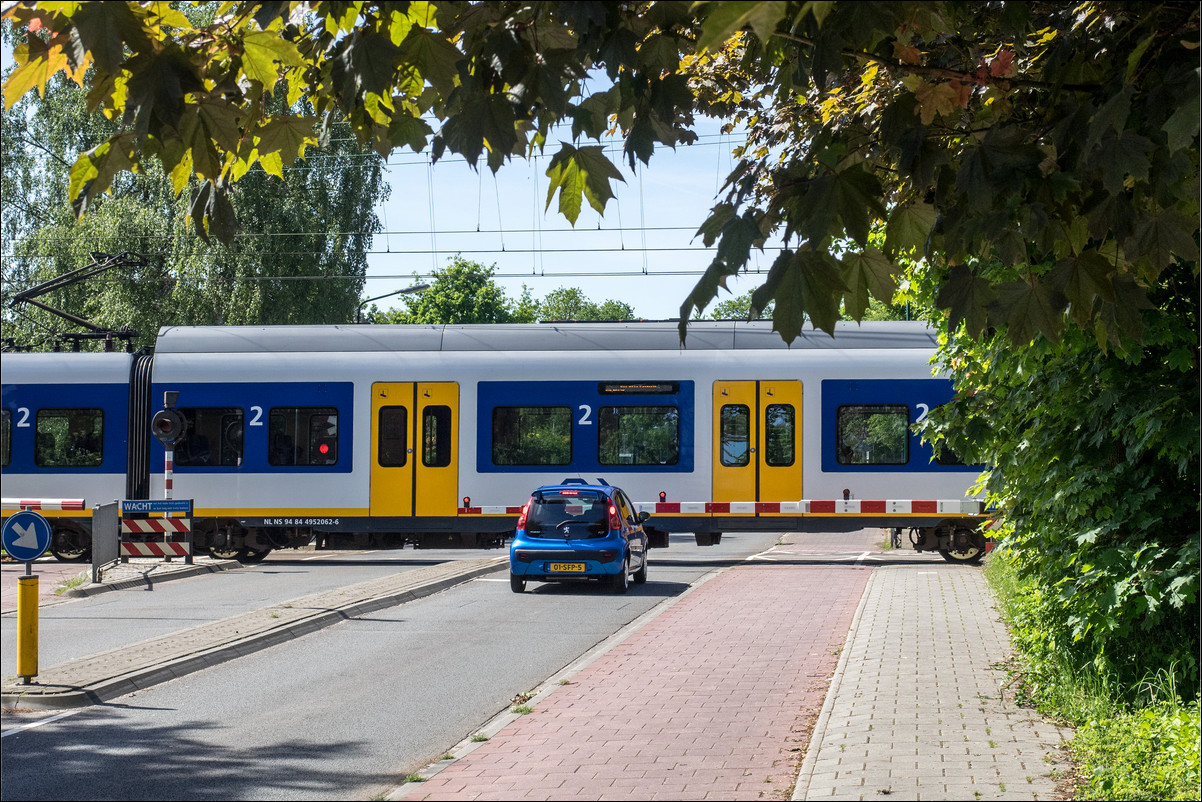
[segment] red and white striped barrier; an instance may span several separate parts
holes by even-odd
[[[188,557],[190,553],[190,544],[185,542],[120,542],[120,553],[122,557]]]
[[[185,534],[191,531],[191,520],[187,518],[150,518],[146,519],[122,519],[121,530],[123,534]]]
[[[751,515],[764,514],[775,515],[929,515],[980,516],[985,514],[981,502],[975,499],[931,500],[871,500],[867,499],[837,500],[810,500],[767,502],[746,501],[716,502],[697,501],[689,502],[640,502],[635,504],[636,509],[655,515]],[[458,507],[458,515],[520,515],[522,507],[511,506]]]
[[[121,518],[120,528],[122,539],[119,543],[120,556],[124,558],[135,557],[157,557],[161,558],[184,557],[191,564],[191,518],[181,517],[177,518],[168,516],[152,518]],[[131,541],[124,539],[133,535],[155,538],[151,541]],[[178,537],[183,536],[184,541],[171,541],[172,536]]]
[[[458,515],[520,515],[522,510],[522,506],[482,506],[480,507],[458,507]]]
[[[4,510],[41,510],[64,511],[81,511],[85,509],[85,501],[81,499],[35,499],[3,498],[0,504]]]

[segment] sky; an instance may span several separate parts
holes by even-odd
[[[574,227],[557,212],[558,194],[545,211],[548,181],[544,172],[559,143],[551,136],[545,156],[508,162],[495,176],[485,165],[478,174],[459,157],[447,157],[431,167],[427,153],[393,152],[384,173],[392,189],[391,198],[376,209],[384,230],[373,242],[364,297],[378,296],[409,285],[415,272],[425,281],[456,255],[495,268],[496,280],[515,301],[526,285],[537,300],[559,287],[576,286],[595,303],[612,298],[632,305],[637,318],[662,319],[678,317],[681,304],[712,259],[715,248],[706,248],[695,232],[708,215],[734,162],[730,151],[743,137],[720,134],[718,122],[701,120],[698,144],[657,149],[649,162],[633,172],[622,157],[619,141],[607,147],[607,155],[623,173],[624,183],[615,182],[614,193],[602,217],[585,202]],[[755,288],[765,276],[753,274],[731,283],[734,295],[721,294],[719,301]],[[766,271],[776,254],[773,249],[752,258],[751,267]],[[381,309],[404,306],[401,296],[376,301]]]

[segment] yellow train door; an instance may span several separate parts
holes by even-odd
[[[372,429],[373,433],[370,496],[371,516],[376,517],[454,516],[457,509],[459,387],[455,382],[380,382],[372,384]]]
[[[713,430],[712,501],[722,503],[799,501],[803,496],[801,418],[803,393],[801,381],[777,380],[773,381],[716,381],[713,387]],[[740,505],[729,509],[730,513],[750,513],[760,508]]]

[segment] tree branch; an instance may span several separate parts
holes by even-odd
[[[849,49],[842,49],[842,53],[847,56],[876,63],[888,69],[905,71],[914,74],[960,81],[983,86],[993,84],[1005,88],[1016,87],[1026,87],[1044,89],[1064,88],[1072,91],[1095,92],[1101,87],[1094,84],[1056,84],[1050,82],[1018,78],[995,78],[991,76],[983,80],[977,73],[970,73],[923,65],[911,65],[884,58],[866,51]],[[817,44],[811,39],[784,32],[775,32],[774,35],[813,48]]]

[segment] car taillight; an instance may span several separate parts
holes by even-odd
[[[533,496],[530,501],[524,506],[522,508],[520,516],[518,520],[516,528],[523,531],[526,528],[529,510],[533,502]]]
[[[609,523],[608,525],[610,530],[619,530],[622,528],[621,521],[616,506],[612,504],[608,507],[609,517]]]

